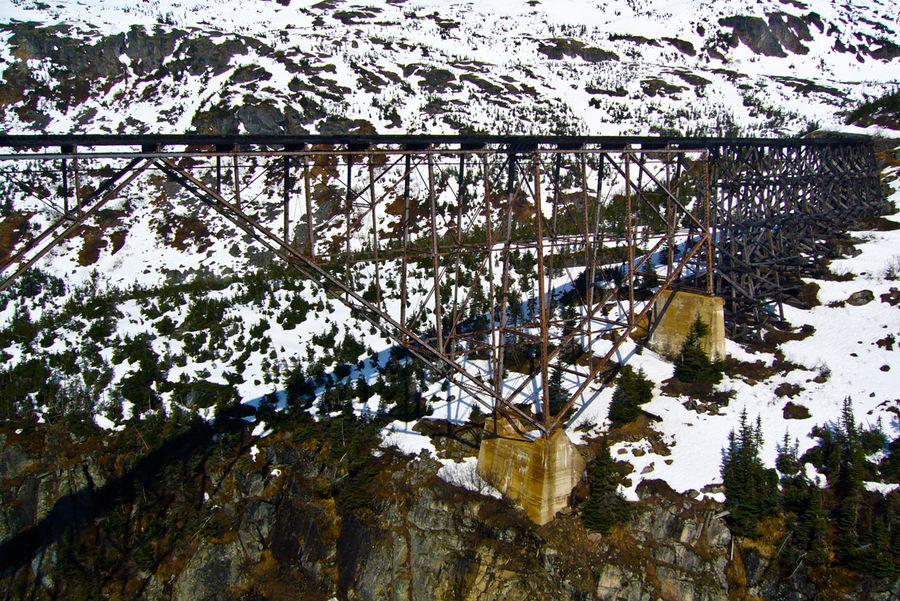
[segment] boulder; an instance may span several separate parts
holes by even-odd
[[[849,304],[855,306],[862,306],[874,300],[874,294],[871,290],[866,289],[858,291],[850,295],[846,301]]]

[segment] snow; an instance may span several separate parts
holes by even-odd
[[[441,460],[442,466],[438,472],[438,476],[450,483],[487,496],[491,496],[495,498],[502,498],[502,494],[482,479],[477,471],[477,458],[473,457],[468,457],[459,462],[452,460]]]
[[[735,15],[766,17],[773,12],[806,17],[806,12],[775,0],[749,4],[739,2],[597,1],[563,0],[533,6],[527,2],[494,0],[479,2],[427,0],[411,6],[378,0],[368,4],[377,15],[346,26],[330,10],[308,1],[282,4],[260,0],[205,2],[199,0],[145,2],[141,0],[93,1],[62,0],[50,6],[36,0],[2,0],[0,10],[7,20],[67,25],[86,36],[121,34],[138,25],[149,32],[177,29],[191,36],[206,30],[215,41],[254,37],[266,45],[234,57],[224,72],[148,82],[138,78],[126,54],[119,57],[129,75],[99,97],[65,111],[50,103],[40,107],[51,119],[46,132],[67,133],[77,129],[80,116],[90,109],[100,109],[92,123],[109,131],[133,130],[135,122],[148,131],[191,131],[194,112],[221,105],[238,108],[246,94],[287,107],[296,104],[286,90],[294,77],[309,85],[310,74],[287,69],[275,53],[308,62],[311,67],[333,66],[333,70],[315,75],[349,90],[345,93],[322,95],[317,98],[329,112],[368,120],[384,133],[453,131],[445,119],[423,113],[428,94],[409,94],[422,82],[422,74],[401,75],[398,67],[414,64],[447,69],[461,75],[459,65],[468,64],[479,77],[503,88],[506,75],[520,91],[526,85],[537,91],[534,97],[519,92],[503,94],[503,102],[457,78],[458,89],[444,89],[439,97],[459,120],[524,133],[547,132],[566,119],[571,130],[597,134],[648,133],[652,128],[715,129],[718,115],[728,115],[747,130],[796,132],[809,121],[838,127],[837,108],[891,88],[893,71],[881,60],[833,49],[837,40],[855,48],[855,35],[898,42],[899,19],[873,3],[822,2],[815,6],[825,29],[810,25],[812,40],[803,40],[809,53],[762,58],[742,43],[733,48],[724,43],[731,30],[717,24],[720,18]],[[570,38],[618,54],[619,60],[594,63],[575,56],[562,60],[549,59],[539,49],[546,40]],[[641,88],[653,77],[686,87],[677,97],[647,96]],[[263,66],[273,77],[265,82],[228,83],[235,71],[245,65]],[[838,92],[806,91],[804,103],[796,103],[796,92],[783,78],[808,79]],[[360,88],[356,67],[398,78],[370,90]],[[711,81],[699,91],[677,76],[682,69]],[[588,86],[628,90],[626,98],[613,98],[588,92]],[[671,36],[692,44],[696,55],[682,54],[664,39]],[[53,86],[46,61],[32,59],[29,67]],[[11,131],[28,130],[30,126],[9,113]],[[144,98],[147,85],[169,96],[168,100]],[[781,116],[771,117],[749,104],[780,110]],[[622,35],[649,37],[656,44],[642,44]],[[388,120],[388,109],[397,110],[401,125]],[[707,50],[714,47],[726,55],[724,60],[712,57]],[[0,43],[4,62],[13,57]],[[457,24],[446,29],[437,24],[441,20]]]
[[[251,433],[251,436],[256,437],[263,437],[267,436],[272,433],[272,429],[266,427],[266,423],[263,421],[259,421],[255,426]]]
[[[900,484],[873,482],[864,482],[863,484],[866,490],[870,492],[878,492],[884,495],[887,495],[896,490],[900,489]]]
[[[429,437],[420,434],[411,430],[416,422],[405,422],[397,420],[391,423],[381,431],[382,439],[380,446],[385,448],[392,447],[397,447],[401,452],[411,455],[418,455],[425,450],[433,455],[436,454],[436,450]]]
[[[124,429],[124,425],[119,425],[100,414],[94,414],[93,419],[94,423],[100,428],[105,430],[109,430],[120,431]]]
[[[721,453],[729,431],[735,428],[741,411],[746,410],[751,421],[760,416],[765,439],[761,456],[767,467],[774,467],[777,446],[786,432],[798,441],[801,455],[817,442],[811,435],[813,427],[838,422],[844,397],[850,396],[858,422],[865,427],[881,424],[890,439],[900,435],[900,424],[890,409],[897,406],[897,374],[880,368],[894,364],[893,352],[876,347],[875,341],[889,333],[900,336],[899,308],[880,301],[880,294],[899,284],[883,278],[886,261],[900,246],[900,229],[892,232],[860,232],[853,235],[866,239],[858,248],[861,252],[858,256],[833,262],[834,267],[858,276],[849,282],[816,281],[821,287],[819,297],[823,305],[808,311],[785,306],[787,320],[796,326],[811,324],[816,333],[803,340],[785,342],[781,348],[787,360],[798,363],[802,368],[753,385],[727,377],[719,388],[735,390],[735,396],[719,415],[698,414],[685,408],[679,400],[658,394],[644,409],[663,418],[654,425],[670,444],[670,456],[659,456],[649,452],[639,457],[626,457],[634,468],[633,485],[622,492],[635,499],[634,489],[643,477],[664,479],[677,491],[697,490],[718,481]],[[827,302],[844,299],[859,289],[872,289],[876,300],[864,306],[828,307]],[[657,378],[672,375],[645,351],[643,355],[633,357],[630,364],[636,369],[642,367]],[[812,417],[802,420],[785,419],[782,409],[788,400],[806,406]],[[773,391],[784,382],[800,384],[804,389],[793,399],[779,398]],[[770,364],[773,356],[765,354],[754,355],[731,343],[728,352],[743,360],[762,360]],[[823,384],[812,381],[825,369],[830,370],[831,376]],[[612,451],[615,458],[619,449],[641,448],[635,445],[619,444]]]

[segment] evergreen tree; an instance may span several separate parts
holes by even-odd
[[[759,519],[774,514],[778,508],[778,477],[775,470],[765,468],[758,454],[763,443],[760,419],[758,419],[755,427],[747,421],[746,409],[741,414],[737,433],[732,430],[729,434],[728,445],[723,451],[721,470],[726,497],[725,505],[729,512],[728,522],[733,533],[744,536],[758,536],[756,525]]]
[[[642,370],[636,372],[629,366],[624,366],[619,376],[609,409],[609,417],[612,427],[617,427],[630,422],[637,418],[640,413],[639,406],[648,402],[652,399],[653,384],[646,377]]]
[[[292,368],[289,373],[286,382],[286,405],[288,408],[305,410],[312,406],[312,402],[315,397],[315,385],[309,380],[305,376],[302,364],[298,361]]]
[[[886,453],[879,466],[879,470],[882,478],[887,482],[895,483],[900,482],[900,435],[887,445]]]
[[[711,360],[706,352],[702,348],[700,342],[709,332],[709,326],[702,321],[698,315],[692,325],[688,335],[675,361],[674,377],[684,383],[707,383],[714,384],[720,382],[722,377],[722,367],[719,362]]]
[[[872,531],[873,529],[873,539],[870,545],[870,549],[865,558],[863,569],[878,578],[889,578],[895,574],[896,570],[895,565],[895,561],[891,554],[889,533],[886,520],[883,516],[879,515],[874,517]]]
[[[588,475],[590,491],[590,497],[583,506],[581,515],[584,523],[587,528],[603,533],[608,533],[614,524],[627,519],[630,511],[627,501],[618,491],[620,476],[616,470],[614,461],[609,451],[609,447],[605,440],[601,444],[599,453],[588,467]]]
[[[791,443],[789,435],[785,432],[783,443],[777,447],[776,468],[780,474],[780,483],[782,492],[781,503],[784,509],[798,513],[806,509],[808,502],[808,484],[798,454],[799,441]]]
[[[563,372],[559,367],[555,367],[551,370],[548,382],[548,389],[549,409],[550,415],[555,416],[562,409],[568,399],[563,386]]]
[[[809,510],[804,516],[808,524],[808,542],[806,560],[811,565],[823,565],[828,562],[830,553],[828,541],[828,520],[823,506],[821,489],[817,486],[811,485],[809,489]]]

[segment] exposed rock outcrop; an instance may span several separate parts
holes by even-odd
[[[141,438],[125,432],[112,435],[88,428],[76,436],[57,426],[44,426],[27,433],[6,432],[0,447],[0,512],[0,582],[15,595],[28,589],[36,600],[90,594],[107,598],[124,589],[147,599],[205,600],[299,598],[306,600],[443,599],[488,601],[515,598],[607,600],[723,601],[755,594],[763,598],[813,599],[840,574],[799,569],[787,579],[771,568],[773,557],[756,545],[733,541],[718,503],[675,492],[660,480],[642,481],[630,520],[604,537],[586,530],[578,516],[571,511],[538,528],[511,504],[448,484],[436,476],[441,464],[426,454],[411,459],[384,449],[380,458],[367,458],[369,502],[349,503],[344,461],[330,453],[325,429],[303,422],[262,439],[250,438],[246,421],[236,420],[208,427],[199,424],[165,441],[137,462],[112,450],[142,447]],[[844,589],[860,598],[887,600],[900,592],[896,583],[853,579]]]

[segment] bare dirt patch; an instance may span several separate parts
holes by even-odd
[[[0,223],[0,260],[6,260],[10,255],[12,250],[22,239],[28,228],[28,222],[29,216],[25,214],[17,212],[13,212]]]

